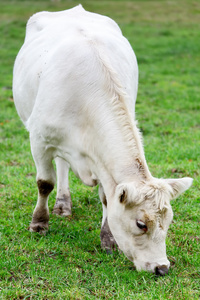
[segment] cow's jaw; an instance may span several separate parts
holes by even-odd
[[[126,234],[120,236],[118,231],[117,233],[114,229],[112,232],[118,245],[118,246],[123,252],[128,259],[133,262],[137,270],[140,271],[142,270],[157,274],[158,275],[163,275],[167,274],[170,266],[170,263],[166,255],[166,251],[165,240],[162,244],[158,245],[155,244],[153,248],[152,246],[152,242],[150,247],[147,247],[143,249],[137,248],[136,249],[135,241],[133,237],[131,238],[127,236],[126,235]],[[159,271],[161,267],[161,271],[159,273]]]
[[[165,247],[165,243],[164,241],[162,245],[157,245],[155,244],[153,248],[151,244],[151,252],[147,249],[143,251],[137,250],[135,253],[136,256],[133,262],[135,266],[138,271],[143,270],[145,270],[154,273],[159,273],[159,271],[160,267],[162,271],[158,274],[156,275],[165,275],[168,271],[170,266],[170,263],[168,259],[167,259]],[[161,274],[161,273],[165,273],[165,274]]]

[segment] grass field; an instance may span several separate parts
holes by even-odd
[[[68,220],[50,214],[50,228],[46,236],[31,233],[27,230],[37,198],[37,189],[35,181],[36,170],[30,152],[28,135],[16,113],[12,97],[12,70],[15,57],[23,42],[26,21],[33,13],[43,10],[55,11],[71,8],[80,2],[72,1],[1,0],[0,7],[0,174],[0,299],[149,299],[200,299],[200,268],[199,241],[200,225],[199,221],[200,183],[200,23],[200,2],[191,0],[157,1],[81,1],[85,9],[110,16],[119,24],[124,34],[129,40],[135,51],[138,60],[140,75],[136,113],[140,128],[143,133],[146,157],[150,170],[155,177],[174,178],[189,176],[194,178],[194,183],[191,189],[172,203],[174,214],[174,220],[169,230],[167,240],[167,254],[172,266],[169,273],[165,278],[157,278],[152,274],[136,271],[132,263],[125,258],[123,254],[116,252],[108,256],[100,248],[101,205],[99,201],[97,188],[87,188],[70,172],[70,186],[73,204],[73,215]],[[50,212],[53,208],[56,193],[54,189],[49,200]]]

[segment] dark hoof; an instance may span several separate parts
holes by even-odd
[[[48,223],[44,223],[40,222],[41,223],[31,223],[29,227],[28,228],[29,231],[32,232],[37,232],[41,234],[41,235],[45,235],[48,229]]]
[[[108,255],[112,255],[113,253],[114,252],[110,249],[106,249],[106,254]]]

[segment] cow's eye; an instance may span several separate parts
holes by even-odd
[[[147,232],[148,229],[147,226],[143,221],[137,220],[136,223],[138,228],[144,231],[145,232]]]

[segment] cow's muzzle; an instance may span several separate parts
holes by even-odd
[[[155,269],[155,274],[158,276],[163,276],[167,274],[168,274],[169,268],[165,265],[160,265],[162,266],[157,266]]]

